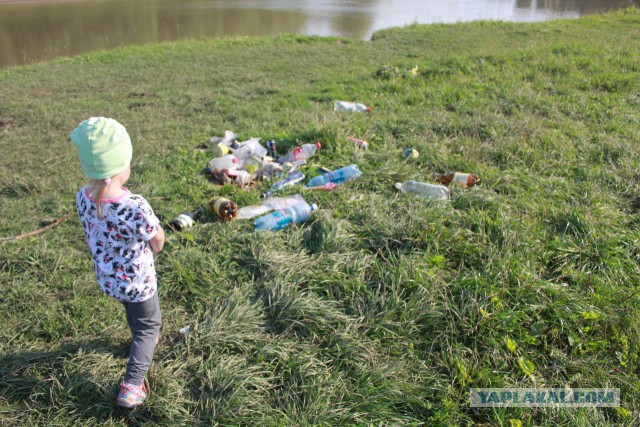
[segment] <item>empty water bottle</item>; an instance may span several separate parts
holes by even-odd
[[[406,194],[411,194],[435,200],[447,200],[449,197],[449,190],[447,187],[440,185],[436,185],[422,182],[418,182],[414,180],[410,180],[403,183],[396,183],[395,187]]]
[[[285,156],[279,158],[278,161],[279,163],[294,162],[306,160],[310,158],[321,146],[320,142],[317,142],[313,144],[305,144],[292,151]]]
[[[372,108],[360,103],[340,101],[336,101],[334,107],[334,111],[339,111],[362,112],[370,112]]]
[[[325,174],[320,176],[315,177],[309,181],[306,187],[313,187],[322,186],[330,182],[338,184],[360,177],[361,173],[358,168],[357,164],[353,164],[348,166]]]
[[[315,204],[310,205],[303,203],[289,207],[285,209],[276,211],[267,215],[261,217],[254,221],[254,226],[256,231],[264,231],[268,230],[275,231],[282,229],[293,223],[298,223],[307,219],[311,216],[311,212],[318,208]]]
[[[262,198],[269,197],[275,192],[280,190],[286,186],[294,185],[304,179],[305,175],[298,171],[294,171],[289,174],[286,179],[276,182],[271,188],[271,189],[261,195]]]

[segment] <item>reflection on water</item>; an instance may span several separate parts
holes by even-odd
[[[96,50],[109,49],[120,45],[148,43],[187,38],[268,35],[283,33],[293,33],[309,35],[329,35],[367,39],[378,29],[414,23],[454,22],[487,19],[517,21],[538,21],[607,11],[638,4],[638,0],[362,0],[94,0],[88,1],[0,5],[0,68]]]

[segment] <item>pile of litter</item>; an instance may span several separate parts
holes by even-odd
[[[224,135],[211,138],[209,147],[214,157],[210,161],[205,172],[210,181],[221,185],[232,184],[245,188],[266,180],[273,181],[269,190],[260,195],[264,200],[259,204],[240,208],[232,201],[223,197],[214,197],[209,203],[206,210],[215,215],[222,221],[258,218],[254,222],[255,231],[279,230],[291,224],[301,222],[309,218],[318,207],[314,204],[308,204],[300,194],[287,197],[273,197],[276,193],[287,187],[301,184],[306,177],[299,168],[322,147],[321,142],[303,144],[284,155],[278,155],[276,140],[270,139],[262,146],[261,138],[253,137],[240,143],[235,132],[227,130]],[[455,172],[436,176],[439,184],[433,184],[412,180],[395,184],[396,188],[406,194],[410,194],[434,200],[448,200],[450,195],[449,185],[454,184],[466,188],[474,186],[479,183],[479,176],[472,174]],[[318,169],[323,174],[313,178],[304,186],[304,190],[316,190],[331,191],[348,182],[361,177],[361,172],[356,164],[352,164],[333,171],[323,168]],[[177,232],[191,227],[204,211],[201,207],[194,211],[181,214],[168,225]],[[341,112],[366,113],[372,109],[361,103],[335,101],[334,111]],[[370,146],[366,140],[348,136],[347,140],[354,143],[355,149],[366,150]],[[419,157],[419,152],[411,147],[405,147],[401,153],[404,159],[408,161]]]

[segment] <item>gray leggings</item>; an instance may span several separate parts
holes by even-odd
[[[155,348],[157,338],[159,335],[161,324],[161,315],[157,292],[150,298],[140,303],[123,302],[125,309],[127,321],[132,334],[132,340],[128,362],[124,379],[126,383],[138,386],[142,384],[151,364]]]

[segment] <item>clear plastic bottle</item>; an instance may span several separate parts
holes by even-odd
[[[293,223],[298,223],[308,219],[317,208],[316,204],[309,205],[305,203],[292,206],[285,209],[276,211],[267,215],[261,217],[254,221],[254,226],[256,231],[264,231],[268,230],[275,231],[282,229]]]
[[[262,159],[267,153],[267,148],[266,148],[260,144],[260,138],[252,138],[248,140],[240,143],[238,143],[238,147],[233,154],[238,158],[238,162],[241,167],[252,158],[257,158]]]
[[[313,178],[309,182],[306,186],[307,188],[312,187],[322,186],[330,182],[338,184],[360,177],[361,173],[358,168],[357,164],[353,164],[342,168]]]
[[[278,162],[282,164],[288,162],[297,162],[309,159],[321,146],[320,142],[317,142],[313,144],[305,144],[288,153],[287,155],[279,158]]]
[[[261,204],[248,206],[239,209],[237,219],[249,219],[266,213],[272,210],[280,210],[299,204],[307,203],[300,194],[287,197],[272,197],[264,200]]]
[[[362,112],[370,112],[372,108],[360,103],[341,101],[336,101],[334,107],[334,111],[339,111]]]
[[[228,170],[237,169],[239,165],[238,164],[238,160],[233,154],[229,154],[224,156],[212,159],[209,163],[211,170]]]
[[[286,186],[294,185],[304,179],[305,175],[298,171],[293,171],[288,175],[286,179],[276,182],[271,188],[271,189],[261,195],[262,199],[271,196],[275,192],[280,190]]]
[[[445,186],[426,183],[413,180],[410,180],[403,183],[396,183],[395,187],[406,194],[413,194],[418,196],[435,200],[447,200],[449,197],[449,189]]]

